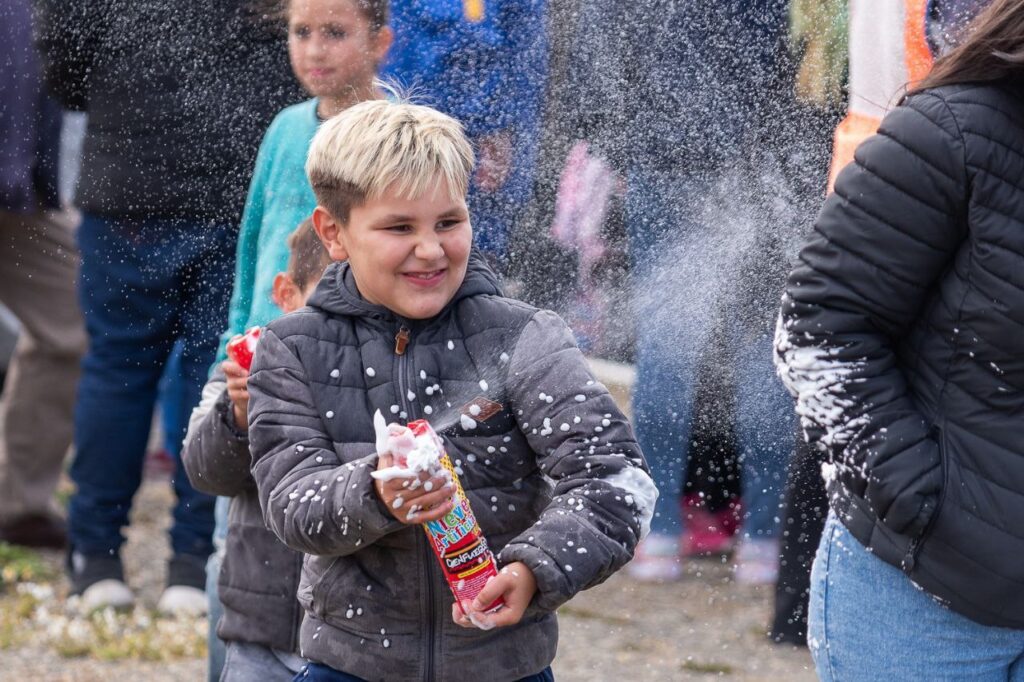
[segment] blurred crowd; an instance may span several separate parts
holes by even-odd
[[[182,2],[178,0],[8,0],[1,10],[0,131],[0,343],[4,372],[0,440],[0,541],[66,550],[73,592],[125,581],[119,553],[147,456],[169,467],[176,497],[165,609],[198,608],[216,595],[215,528],[226,529],[226,509],[190,483],[180,459],[189,417],[228,338],[283,313],[270,281],[288,262],[287,236],[312,209],[309,187],[273,191],[269,141],[304,152],[321,119],[371,94],[376,76],[462,121],[478,156],[468,198],[476,245],[515,296],[561,313],[587,355],[628,371],[633,425],[661,492],[651,530],[628,569],[636,580],[677,581],[691,557],[729,555],[739,582],[775,586],[778,601],[770,635],[776,642],[804,643],[811,565],[828,507],[820,472],[822,454],[803,443],[792,398],[776,374],[771,349],[784,281],[836,175],[905,89],[956,43],[984,0],[685,0],[633,3],[616,0],[392,0],[385,24],[369,22],[368,37],[299,35],[295,17],[331,4],[366,9],[364,0]],[[54,495],[69,450],[74,491],[67,510],[58,508]],[[100,603],[131,603],[131,592],[91,592]],[[165,438],[152,448],[155,409]],[[256,256],[272,250],[277,260],[264,268]]]

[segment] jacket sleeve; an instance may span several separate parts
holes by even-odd
[[[531,608],[553,610],[580,591],[600,583],[630,560],[636,544],[649,525],[657,492],[630,426],[604,386],[595,381],[567,326],[556,314],[541,310],[525,327],[510,358],[509,402],[537,458],[540,471],[554,481],[553,499],[535,524],[506,545],[499,555],[500,562],[523,561],[537,578],[538,594]]]
[[[87,107],[91,76],[94,64],[108,21],[105,13],[110,11],[103,2],[84,2],[77,0],[43,0],[37,3],[37,41],[42,59],[44,80],[51,93],[68,109],[84,111]]]
[[[351,554],[389,534],[407,527],[391,516],[377,497],[371,474],[378,464],[373,443],[334,443],[326,433],[321,415],[315,406],[304,368],[288,345],[278,337],[271,326],[261,335],[249,380],[249,431],[254,475],[265,520],[269,528],[289,547],[308,554],[341,556]]]
[[[260,146],[248,192],[240,226],[236,254],[234,285],[228,313],[228,327],[221,337],[217,358],[217,363],[225,359],[227,342],[234,336],[245,332],[250,320],[259,255],[259,242],[264,212],[264,197],[274,151],[278,122],[276,119],[268,129]]]
[[[776,333],[775,360],[779,374],[794,396],[807,439],[827,451],[840,479],[865,481],[863,491],[856,491],[891,531],[912,536],[922,531],[933,512],[942,483],[939,447],[929,424],[916,404],[894,348],[928,304],[956,306],[959,302],[942,300],[938,281],[951,266],[966,235],[967,182],[963,139],[949,106],[936,94],[916,94],[886,117],[877,134],[858,147],[854,162],[843,171],[789,277]]]
[[[250,470],[251,458],[247,434],[235,427],[231,401],[227,393],[224,375],[218,369],[204,387],[199,405],[192,412],[182,454],[183,464],[190,481],[196,489],[209,494],[233,497],[255,486]]]

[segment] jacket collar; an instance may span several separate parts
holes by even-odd
[[[455,304],[464,299],[480,295],[503,295],[497,275],[492,271],[479,251],[474,248],[471,252],[464,281],[452,299],[438,315],[428,320],[407,320],[385,307],[366,301],[358,290],[348,262],[336,262],[328,267],[306,306],[320,309],[330,314],[374,319],[386,322],[399,322],[407,325],[411,328],[424,326],[446,314]]]

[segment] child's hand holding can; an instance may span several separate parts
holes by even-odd
[[[471,601],[464,601],[460,610],[459,604],[453,604],[452,613],[454,622],[462,627],[488,629],[513,625],[519,622],[537,591],[536,580],[531,570],[523,562],[513,562],[502,568],[495,577],[490,578],[477,597]],[[490,605],[500,600],[505,604],[498,610],[488,609]]]
[[[426,472],[419,472],[409,476],[399,476],[379,478],[375,479],[375,488],[378,496],[391,515],[404,524],[417,525],[440,519],[452,510],[452,495],[454,488],[451,481],[442,476],[432,476]],[[377,471],[396,471],[395,458],[391,453],[379,455]]]

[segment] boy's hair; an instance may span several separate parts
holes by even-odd
[[[371,32],[376,32],[388,25],[390,10],[390,0],[352,0],[358,10],[368,20]],[[287,21],[291,0],[278,0],[277,9],[267,13],[278,17],[283,21]]]
[[[334,218],[344,224],[348,222],[351,209],[369,199],[380,197],[387,187],[394,185],[400,196],[410,198],[419,197],[441,178],[453,198],[465,198],[474,161],[473,149],[458,121],[429,107],[405,102],[396,97],[396,101],[386,99],[366,101],[353,106],[323,123],[311,142],[306,165],[306,172],[319,204],[328,210]]]
[[[311,218],[306,218],[299,225],[287,238],[287,244],[290,251],[287,272],[299,289],[304,290],[309,283],[319,280],[327,266],[331,264],[332,260],[327,250],[322,243],[316,233]]]

